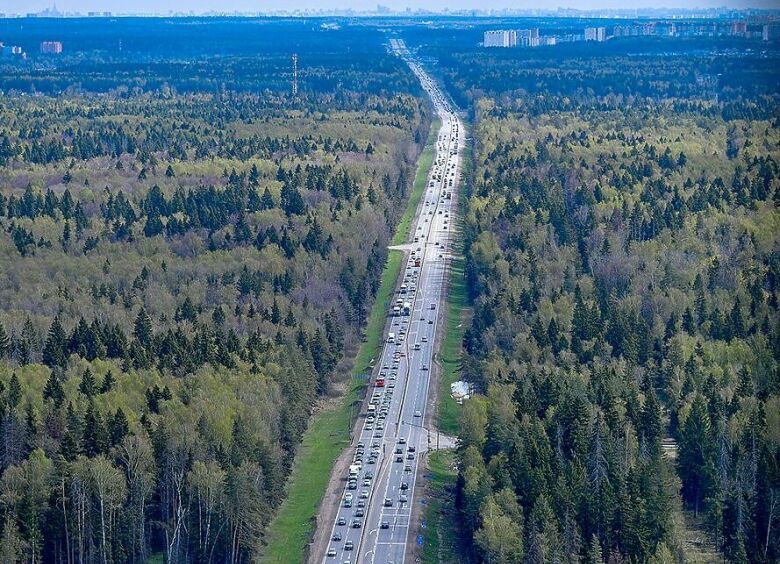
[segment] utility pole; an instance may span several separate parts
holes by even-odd
[[[293,69],[292,96],[296,96],[298,92],[298,57],[297,53],[293,53],[292,57]]]

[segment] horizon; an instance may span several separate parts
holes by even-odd
[[[653,17],[653,15],[673,12],[682,15],[695,15],[700,12],[717,13],[736,11],[754,11],[779,12],[780,8],[775,0],[724,1],[720,0],[700,0],[694,7],[682,0],[665,2],[663,6],[651,6],[646,4],[646,0],[632,1],[608,0],[604,2],[596,3],[585,0],[561,3],[556,0],[544,0],[540,3],[518,5],[504,0],[496,0],[478,5],[468,0],[428,0],[424,2],[410,2],[406,0],[395,0],[383,1],[361,0],[340,5],[323,6],[315,0],[296,0],[292,2],[271,2],[260,6],[249,0],[227,0],[217,3],[210,0],[195,0],[187,2],[176,0],[161,3],[153,0],[137,0],[129,10],[126,2],[111,0],[32,0],[19,11],[19,5],[7,0],[0,0],[0,11],[4,16],[47,15],[80,15],[108,13],[112,16],[175,16],[244,15],[286,13],[340,13],[347,12],[382,15],[427,13],[436,14],[461,14],[465,12],[493,16],[526,14],[540,17],[570,13],[592,14],[602,12],[605,16],[616,15],[627,17]]]

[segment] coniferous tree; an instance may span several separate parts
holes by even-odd
[[[90,400],[96,393],[96,382],[94,376],[89,368],[87,368],[82,375],[81,380],[79,386],[79,391]]]
[[[59,379],[53,370],[50,374],[43,391],[43,397],[44,401],[51,400],[55,407],[59,408],[63,404],[65,397],[64,391]]]
[[[58,316],[55,316],[47,336],[42,353],[42,362],[51,368],[57,367],[64,368],[67,361],[67,338]]]
[[[0,360],[8,356],[12,350],[11,341],[2,323],[0,323]]]
[[[134,336],[141,345],[148,348],[152,342],[152,321],[145,308],[142,307],[137,315],[134,325]]]

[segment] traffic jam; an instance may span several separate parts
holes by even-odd
[[[326,555],[326,561],[336,560],[348,564],[363,560],[360,546],[367,535],[373,535],[374,545],[378,542],[379,532],[402,528],[402,540],[393,541],[402,553],[391,562],[403,562],[403,548],[408,534],[409,507],[413,493],[428,389],[428,378],[438,311],[436,299],[441,295],[449,234],[448,230],[458,163],[459,121],[448,103],[428,75],[413,61],[408,61],[439,111],[442,121],[436,145],[436,159],[429,174],[424,197],[403,275],[388,313],[391,318],[379,363],[374,369],[361,430],[356,443]],[[371,548],[371,562],[376,559],[378,548]],[[427,262],[437,262],[436,268],[424,268]],[[369,512],[372,508],[372,522],[368,523]],[[413,402],[405,409],[404,402]]]

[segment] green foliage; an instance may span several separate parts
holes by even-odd
[[[0,108],[0,165],[8,175],[0,193],[0,251],[6,283],[0,287],[0,436],[4,445],[0,466],[6,493],[28,492],[19,478],[35,466],[48,468],[35,499],[3,499],[2,554],[28,561],[139,562],[162,556],[166,561],[254,561],[260,556],[268,522],[286,496],[286,484],[315,404],[344,378],[337,367],[355,352],[377,291],[380,299],[367,331],[378,334],[400,260],[385,250],[408,199],[411,165],[429,125],[428,109],[403,62],[386,54],[376,33],[346,31],[334,54],[320,56],[320,33],[296,23],[289,29],[304,40],[299,52],[308,69],[298,97],[289,97],[276,65],[289,65],[289,56],[242,50],[201,65],[178,67],[192,44],[169,26],[150,22],[142,37],[162,33],[174,46],[149,67],[134,50],[106,65],[103,50],[85,51],[75,67],[50,68],[35,79],[43,96],[22,96],[12,89],[23,68],[2,67],[9,91]],[[314,481],[322,481],[341,441],[318,436]],[[140,31],[123,21],[121,35],[127,42]],[[359,40],[366,58],[343,55]],[[88,26],[86,35],[99,43],[107,32]],[[211,29],[229,37],[236,29],[211,22]],[[305,491],[307,508],[317,506],[316,488]],[[60,71],[82,87],[65,91]],[[336,421],[351,419],[349,409],[337,412]],[[147,74],[163,69],[160,83]],[[338,84],[325,76],[340,71]],[[272,35],[287,24],[269,25]]]
[[[724,556],[731,561],[770,562],[780,554],[780,537],[771,524],[776,518],[780,449],[763,438],[773,431],[765,418],[779,391],[778,255],[780,215],[773,197],[780,189],[778,131],[771,116],[779,98],[758,79],[738,85],[743,98],[726,93],[716,102],[687,78],[666,82],[659,78],[678,69],[645,45],[646,56],[628,60],[618,44],[594,58],[573,50],[524,52],[512,57],[455,50],[441,57],[442,73],[474,111],[474,170],[464,221],[467,288],[474,312],[464,338],[463,375],[483,392],[463,406],[460,428],[459,475],[462,517],[476,553],[483,561],[517,560],[520,549],[526,561],[666,561],[684,556],[678,525],[681,506],[704,514]],[[526,522],[521,532],[490,500],[503,491],[518,503]],[[693,55],[683,64],[701,70],[717,64],[732,81],[735,63]],[[745,54],[745,73],[755,77],[764,63]],[[639,84],[625,78],[641,70],[655,80]]]

